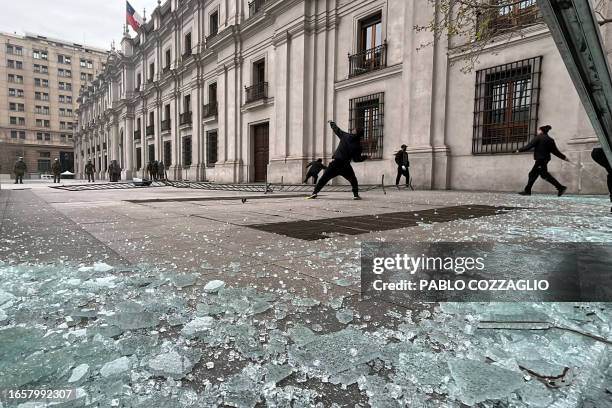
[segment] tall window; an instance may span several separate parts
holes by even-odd
[[[164,152],[163,161],[165,166],[167,167],[171,165],[172,163],[172,142],[170,141],[164,141]]]
[[[264,82],[265,80],[265,59],[261,59],[253,63],[253,84],[259,84]]]
[[[187,136],[182,138],[182,150],[183,166],[191,166],[192,161],[191,136]]]
[[[218,15],[218,11],[215,11],[210,15],[209,20],[209,36],[214,36],[218,33],[219,21]]]
[[[217,84],[216,82],[210,84],[208,90],[208,98],[209,104],[216,104],[217,102]]]
[[[207,167],[214,167],[217,161],[218,157],[218,133],[216,129],[212,131],[207,132],[206,139],[207,160],[206,163]]]
[[[369,17],[364,19],[359,22],[359,36],[357,42],[357,53],[349,56],[349,77],[353,77],[359,75],[375,70],[386,67],[387,62],[386,53],[386,43],[383,39],[382,24],[382,13],[379,12]]]
[[[170,104],[166,104],[164,107],[164,119],[166,120],[170,120],[171,113]]]
[[[149,66],[149,82],[151,82],[154,80],[155,72],[155,65],[152,61]]]
[[[363,153],[373,159],[381,159],[383,152],[384,107],[384,92],[375,94],[350,100],[350,128],[359,130],[363,134],[361,142]]]
[[[184,96],[183,109],[183,113],[188,113],[191,111],[190,102],[190,95],[186,95]]]
[[[192,51],[192,46],[191,33],[187,33],[184,38],[184,55],[187,56],[191,55]]]
[[[169,47],[165,52],[165,70],[169,70],[170,69],[171,61],[171,51]]]
[[[137,170],[140,170],[142,167],[142,150],[139,146],[137,149],[136,147],[136,166]]]
[[[359,51],[364,51],[376,48],[383,44],[382,33],[382,13],[378,13],[368,18],[360,21]]]
[[[476,87],[474,117],[474,129],[472,153],[477,154],[508,153],[520,148],[529,142],[529,137],[536,134],[537,125],[542,56],[477,71],[476,76]]]

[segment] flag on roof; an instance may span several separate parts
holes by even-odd
[[[143,23],[144,22],[142,18],[135,10],[130,4],[130,3],[126,1],[126,7],[127,15],[126,13],[127,23],[136,31],[138,31],[140,27]]]

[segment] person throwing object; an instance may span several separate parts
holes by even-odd
[[[358,162],[366,161],[368,157],[362,154],[361,139],[363,132],[361,129],[353,128],[350,133],[342,131],[333,121],[329,121],[331,128],[340,140],[337,148],[332,158],[333,159],[317,183],[313,192],[308,198],[315,199],[324,186],[332,179],[338,176],[344,177],[352,186],[353,197],[356,201],[361,199],[358,192],[358,181],[351,165],[351,161]]]
[[[531,194],[531,190],[538,176],[555,186],[558,192],[559,197],[563,195],[568,188],[557,181],[547,170],[547,166],[551,159],[551,153],[565,161],[569,161],[565,155],[559,151],[553,138],[548,135],[549,131],[553,128],[548,124],[539,128],[537,136],[528,144],[520,149],[517,150],[513,153],[524,152],[534,149],[534,156],[535,164],[528,176],[528,182],[524,190],[518,194],[527,196]]]

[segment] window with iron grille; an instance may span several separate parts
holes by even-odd
[[[476,81],[473,138],[472,150],[473,154],[509,153],[527,144],[531,136],[536,135],[537,127],[542,56],[476,71]]]
[[[491,35],[501,34],[520,27],[523,28],[527,26],[537,24],[542,21],[541,14],[536,0],[523,0],[495,7],[485,8],[486,11],[479,14],[477,22],[479,34],[487,34]],[[493,6],[500,4],[500,0],[489,0],[490,5]]]
[[[183,164],[186,167],[191,165],[192,161],[191,136],[190,136],[183,137],[182,142]]]
[[[361,143],[363,150],[363,154],[368,156],[372,159],[382,159],[383,151],[384,108],[384,93],[379,93],[357,98],[350,100],[350,129],[357,129],[363,132],[363,136]]]
[[[207,167],[214,167],[218,159],[218,132],[215,130],[207,132],[206,146],[207,150]]]

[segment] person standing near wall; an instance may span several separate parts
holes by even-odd
[[[95,167],[90,158],[85,166],[85,172],[88,178],[88,182],[93,182],[95,181],[94,178]]]
[[[531,190],[538,176],[550,183],[557,189],[559,197],[563,195],[568,188],[563,185],[552,176],[547,170],[547,166],[551,159],[551,154],[556,156],[565,161],[569,161],[565,155],[559,151],[553,138],[549,136],[549,132],[552,128],[549,124],[539,128],[538,133],[534,139],[528,144],[522,148],[513,153],[524,152],[534,149],[534,157],[535,163],[528,176],[528,182],[524,190],[518,194],[527,196],[531,194]]]
[[[27,170],[27,166],[23,159],[23,157],[19,157],[14,166],[15,182],[15,184],[23,184],[23,177]]]
[[[368,157],[362,154],[361,139],[363,132],[361,129],[353,128],[350,133],[340,130],[334,121],[329,121],[330,126],[340,140],[339,144],[334,154],[333,159],[317,183],[313,192],[308,198],[313,199],[317,198],[318,194],[325,185],[332,179],[340,175],[350,182],[355,201],[361,199],[358,193],[358,181],[351,165],[351,161],[358,162],[366,161]]]
[[[60,183],[61,166],[58,158],[56,158],[53,163],[51,167],[52,172],[54,177],[54,183]]]
[[[396,154],[395,157],[395,161],[398,167],[397,169],[397,173],[395,185],[399,190],[399,183],[402,176],[404,176],[406,180],[406,187],[409,188],[410,186],[410,175],[409,168],[410,162],[409,164],[408,154],[406,150],[407,147],[404,143]]]
[[[612,167],[606,156],[604,151],[602,147],[594,147],[591,153],[591,156],[593,160],[604,168],[607,172],[607,184],[610,196],[610,200],[612,203]],[[611,212],[612,214],[612,207]]]

